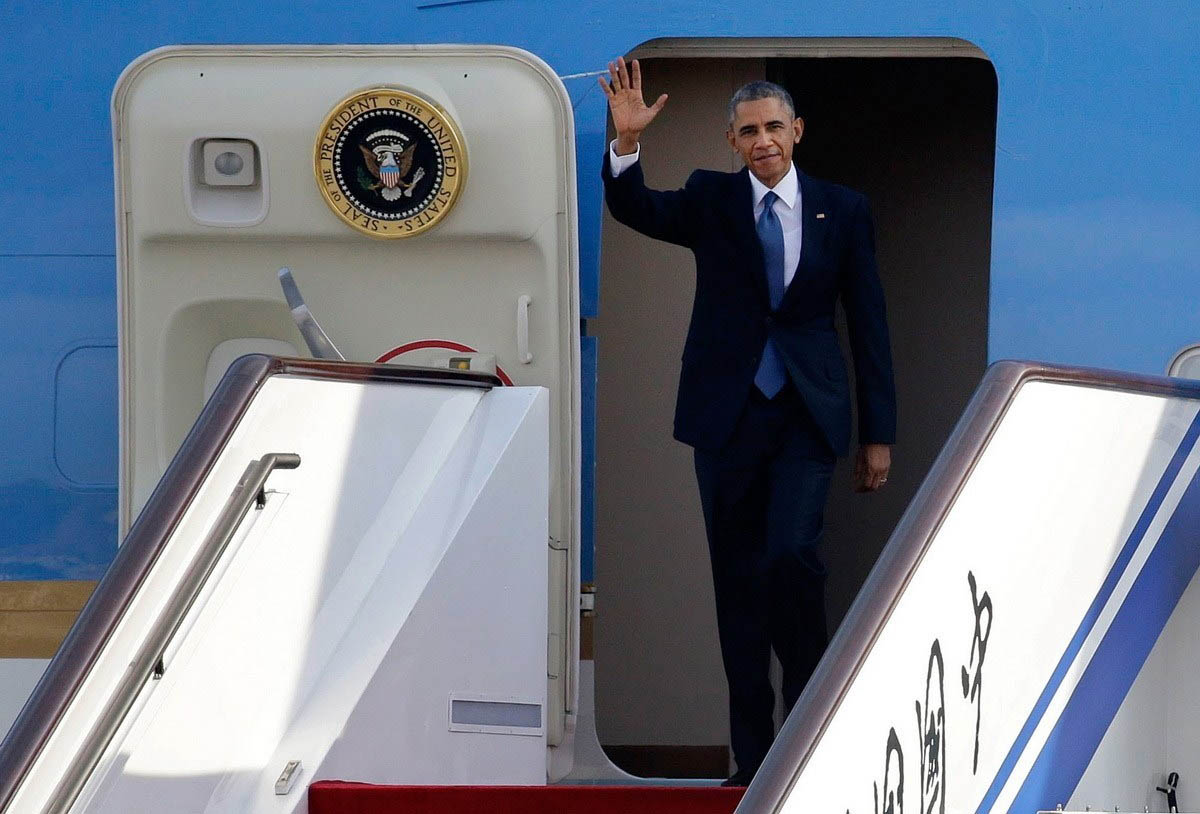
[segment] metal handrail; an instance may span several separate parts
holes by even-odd
[[[65,812],[72,806],[147,681],[162,674],[165,666],[162,662],[164,652],[195,602],[251,507],[264,505],[266,480],[276,469],[296,469],[300,464],[300,457],[292,453],[271,453],[249,463],[232,491],[223,508],[160,616],[129,663],[121,680],[92,729],[62,775],[44,810],[48,812]]]
[[[825,654],[782,728],[774,744],[737,808],[738,814],[778,812],[815,749],[947,516],[1019,390],[1025,383],[1040,381],[1179,398],[1200,399],[1200,381],[1019,361],[1000,361],[991,365],[955,428],[891,536],[830,643]]]

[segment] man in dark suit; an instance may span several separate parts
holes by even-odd
[[[684,351],[675,418],[675,438],[694,447],[695,467],[711,557],[722,658],[729,686],[731,743],[738,770],[726,784],[747,785],[772,743],[774,694],[767,674],[772,647],[783,665],[783,696],[789,712],[827,646],[823,590],[825,570],[816,554],[835,457],[848,453],[851,431],[849,385],[834,326],[835,304],[842,300],[856,372],[859,438],[854,477],[858,491],[876,491],[887,479],[895,433],[895,395],[883,295],[875,263],[873,224],[865,198],[852,190],[798,173],[791,157],[805,127],[785,89],[768,82],[753,82],[739,90],[730,102],[728,142],[747,167],[734,174],[697,169],[679,191],[655,191],[644,186],[638,138],[667,102],[665,93],[648,107],[643,100],[639,62],[618,60],[601,80],[617,134],[605,158],[603,172],[608,209],[617,220],[646,235],[690,248],[696,259],[696,295]]]

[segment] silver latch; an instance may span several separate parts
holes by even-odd
[[[285,766],[275,783],[275,795],[287,795],[292,789],[301,772],[301,762],[298,760],[290,760]]]

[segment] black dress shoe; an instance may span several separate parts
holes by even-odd
[[[755,772],[753,771],[739,770],[721,783],[721,787],[747,787],[754,778]]]

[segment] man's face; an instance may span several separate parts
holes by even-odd
[[[735,111],[735,117],[727,134],[728,141],[734,150],[739,153],[749,170],[768,187],[772,187],[786,175],[791,165],[794,145],[800,141],[803,130],[803,121],[799,118],[793,118],[782,102],[775,98],[765,98],[758,100],[739,103]]]

